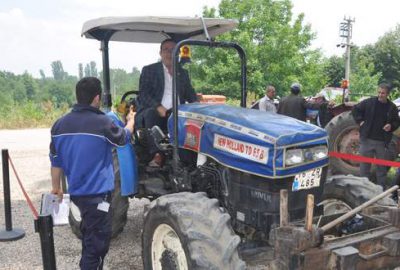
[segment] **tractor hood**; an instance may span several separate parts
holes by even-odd
[[[178,141],[179,147],[189,149],[209,156],[227,166],[246,172],[266,177],[279,178],[291,176],[306,170],[327,165],[328,157],[294,166],[286,167],[284,163],[286,149],[307,148],[319,145],[327,146],[327,134],[325,130],[311,124],[278,114],[226,105],[211,105],[194,103],[179,106]],[[170,133],[172,136],[173,121],[172,116],[169,120]]]

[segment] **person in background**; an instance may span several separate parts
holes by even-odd
[[[274,103],[274,98],[276,94],[275,86],[269,85],[266,88],[265,95],[259,102],[259,110],[264,111],[269,111],[274,113],[278,112],[277,111],[276,107]]]
[[[400,124],[400,120],[398,115],[398,111],[396,105],[388,99],[390,88],[388,84],[382,83],[377,88],[378,95],[364,100],[357,104],[352,110],[352,114],[356,122],[360,127],[360,147],[359,151],[360,155],[367,157],[381,159],[387,159],[388,155],[388,147],[392,137],[392,132],[398,128]],[[384,189],[386,188],[387,168],[384,166],[377,166],[376,172],[377,178],[377,182]],[[367,163],[360,163],[360,172],[361,176],[370,178],[371,170],[371,164]]]
[[[322,93],[318,93],[314,98],[315,103],[320,104],[316,121],[318,126],[324,128],[334,116],[330,111],[329,108],[333,107],[336,104],[332,101],[328,102],[325,98],[325,97]]]
[[[165,131],[167,128],[168,111],[172,108],[173,103],[172,99],[173,95],[172,90],[173,61],[172,52],[176,45],[175,41],[171,39],[166,39],[161,43],[160,50],[161,62],[159,62],[143,67],[140,78],[139,83],[138,108],[136,118],[136,128],[151,128],[156,125]],[[189,76],[186,70],[178,66],[177,89],[179,104],[196,102],[197,98],[196,94],[190,82]],[[155,143],[151,142],[150,149],[150,153],[154,159],[148,164],[151,166],[160,166],[163,159],[156,146]]]
[[[307,109],[318,109],[322,104],[308,102],[300,95],[301,89],[301,85],[298,83],[293,83],[290,88],[291,94],[285,97],[280,101],[277,112],[281,114],[295,118],[302,121],[306,121],[306,113]]]
[[[111,196],[114,189],[114,176],[112,156],[112,147],[128,144],[133,131],[134,118],[131,114],[127,116],[127,122],[125,127],[120,127],[114,124],[111,119],[99,110],[101,102],[101,83],[96,77],[87,77],[80,80],[76,85],[76,95],[77,103],[73,107],[72,111],[56,121],[51,129],[50,158],[51,163],[52,193],[62,198],[63,192],[61,188],[61,177],[64,172],[68,182],[68,192],[73,203],[79,208],[82,220],[81,226],[82,240],[82,254],[79,267],[86,270],[103,269],[104,259],[109,249],[111,234],[112,213],[110,208]]]

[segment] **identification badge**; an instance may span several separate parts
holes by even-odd
[[[109,211],[110,203],[104,201],[100,203],[99,203],[97,207],[97,209],[104,212],[108,212]]]

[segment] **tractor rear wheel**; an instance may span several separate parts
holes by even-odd
[[[245,269],[245,263],[239,258],[238,251],[238,246],[240,242],[239,236],[235,235],[230,224],[230,216],[219,207],[219,203],[217,199],[209,199],[205,193],[193,193],[183,192],[181,193],[171,194],[160,197],[151,203],[145,215],[142,237],[143,256],[144,269],[152,270],[171,269],[187,269]]]
[[[328,134],[329,138],[329,152],[338,152],[348,154],[353,154],[358,155],[359,149],[359,127],[351,115],[351,111],[347,111],[340,114],[336,116],[327,124],[325,128]],[[359,175],[359,163],[348,160],[341,159],[332,157],[329,164],[332,174],[346,174]]]
[[[373,183],[364,177],[358,177],[350,175],[334,175],[327,179],[324,188],[323,200],[324,210],[324,215],[329,215],[339,213],[346,212],[352,209],[373,198],[383,192],[382,187]],[[396,204],[391,198],[385,197],[377,202],[378,205],[384,205],[395,206]]]

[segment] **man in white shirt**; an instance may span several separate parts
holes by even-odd
[[[175,41],[171,39],[166,39],[161,43],[160,52],[161,62],[159,62],[143,67],[140,78],[139,84],[138,107],[135,121],[137,128],[151,128],[156,125],[166,132],[167,124],[168,112],[172,107],[172,73],[173,59],[172,52],[176,45]],[[177,80],[177,89],[179,105],[187,102],[191,103],[197,101],[197,96],[190,82],[188,73],[178,65],[177,68],[178,73]],[[155,156],[158,150],[155,145],[150,148],[151,155]]]
[[[275,113],[276,113],[277,110],[275,105],[274,103],[274,99],[276,92],[275,87],[271,85],[268,85],[266,88],[265,96],[259,101],[259,110],[264,111],[269,111]]]

